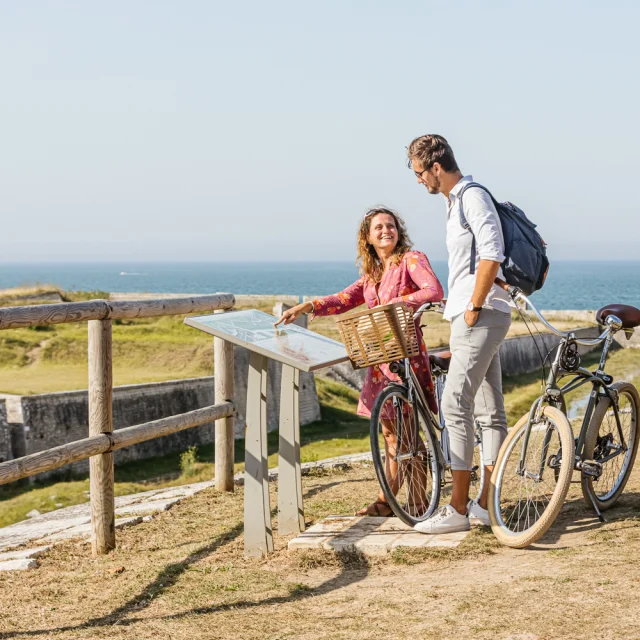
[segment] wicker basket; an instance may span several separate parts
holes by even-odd
[[[392,362],[419,354],[419,346],[412,311],[405,303],[394,303],[376,307],[363,311],[354,311],[335,318],[336,322],[354,369],[365,368],[375,364]]]

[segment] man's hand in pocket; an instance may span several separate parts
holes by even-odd
[[[468,327],[473,327],[477,323],[479,316],[480,312],[473,311],[469,310],[465,310],[464,319]]]

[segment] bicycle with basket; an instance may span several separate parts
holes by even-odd
[[[441,410],[438,417],[431,410],[410,361],[420,350],[416,324],[422,313],[429,310],[442,312],[442,303],[426,303],[414,313],[405,303],[393,303],[362,311],[355,311],[336,317],[336,323],[354,368],[359,369],[388,363],[390,373],[396,376],[378,395],[371,412],[370,435],[373,464],[383,493],[394,514],[411,526],[430,517],[438,506],[442,491],[449,480],[450,461],[447,432]],[[442,353],[430,356],[437,403],[439,409],[451,353]],[[480,429],[476,428],[472,490],[476,497],[480,495],[484,478],[481,460],[481,446]]]

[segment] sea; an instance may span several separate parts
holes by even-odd
[[[56,286],[66,290],[151,293],[209,293],[226,291],[236,294],[280,294],[321,296],[340,291],[358,278],[358,272],[353,262],[247,262],[243,263],[187,262],[173,263],[167,262],[57,263],[33,262],[0,264],[0,289],[39,284]],[[640,261],[557,261],[552,264],[544,288],[532,295],[532,300],[540,309],[596,309],[607,304],[615,303],[628,304],[640,307]],[[445,261],[432,261],[432,267],[446,289],[447,265]]]

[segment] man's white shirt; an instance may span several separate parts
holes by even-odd
[[[471,299],[474,289],[479,261],[483,259],[502,263],[504,259],[504,240],[500,221],[492,200],[488,193],[478,187],[471,187],[464,192],[464,215],[476,240],[475,272],[470,274],[470,264],[473,235],[463,227],[460,220],[460,199],[457,195],[465,185],[473,181],[472,176],[464,176],[453,188],[445,200],[448,210],[446,233],[446,241],[448,252],[448,296],[443,318],[450,321],[465,310]],[[482,307],[510,313],[509,295],[494,283]],[[501,268],[498,273],[498,278],[505,279]]]

